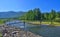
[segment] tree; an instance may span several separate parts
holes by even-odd
[[[54,21],[59,22],[60,22],[60,11],[59,11],[57,12],[56,13],[56,20]]]
[[[49,19],[49,13],[45,13],[44,16],[45,20],[48,21]]]
[[[56,16],[58,17],[56,18],[60,18],[60,11],[58,11]]]
[[[41,17],[44,22],[45,19],[45,13],[41,13],[42,16]]]
[[[34,20],[35,15],[34,14],[32,10],[29,10],[27,14],[28,21],[29,20]]]
[[[33,11],[35,15],[35,20],[41,20],[41,13],[39,8],[35,8]]]
[[[54,19],[55,21],[56,15],[56,11],[55,10],[51,10],[50,16],[51,26],[53,21]]]
[[[40,26],[41,24],[42,20],[41,22],[42,19],[40,18],[42,17],[41,12],[39,8],[35,8],[33,11],[35,16],[35,20],[41,21],[40,22]]]

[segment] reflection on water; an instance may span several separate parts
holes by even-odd
[[[55,27],[52,27],[44,25],[39,26],[28,24],[26,22],[25,26],[26,30],[28,30],[36,34],[41,35],[45,37],[60,37],[60,27],[59,26]],[[25,23],[20,23],[18,24],[13,24],[9,26],[12,26],[19,27],[19,28],[23,26],[24,24]]]
[[[30,28],[29,29],[31,32],[41,35],[45,37],[60,37],[60,27],[54,27],[44,26],[44,25],[40,27],[39,26]]]

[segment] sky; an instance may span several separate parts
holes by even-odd
[[[60,0],[0,0],[0,12],[11,11],[28,11],[28,10],[36,8],[41,8],[39,9],[43,12],[51,11],[51,9],[53,9],[57,11],[60,11]]]

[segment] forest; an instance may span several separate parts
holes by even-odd
[[[40,21],[45,22],[51,22],[52,25],[52,22],[60,22],[60,11],[56,11],[52,9],[50,12],[40,12],[42,11],[38,8],[35,8],[35,9],[27,11],[26,14],[23,15],[18,19],[23,20],[34,21],[38,21],[42,22]]]

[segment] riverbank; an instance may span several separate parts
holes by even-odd
[[[2,33],[0,33],[0,37],[2,37]]]
[[[10,26],[7,26],[5,25],[5,26],[0,26],[0,33],[2,31],[2,34],[0,34],[1,36],[3,36],[3,37],[5,36],[5,37],[13,37],[14,36],[14,37],[43,37],[37,34],[34,34],[35,33],[29,32],[29,31],[25,31],[20,29],[20,28],[16,28],[16,27],[10,27]],[[7,32],[5,33],[5,32]],[[4,34],[2,35],[2,34]],[[4,30],[5,30],[5,31]],[[3,32],[4,31],[4,32]]]
[[[35,25],[41,25],[39,24],[44,25],[51,25],[51,22],[41,22],[40,24],[40,21],[29,21],[25,20],[26,23],[29,23]],[[55,26],[60,26],[60,23],[58,22],[52,22],[52,25]],[[24,21],[23,19],[22,21]]]

